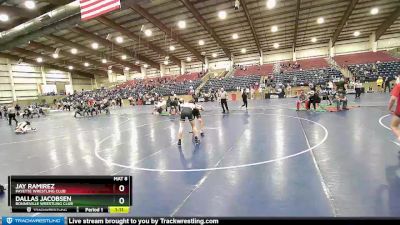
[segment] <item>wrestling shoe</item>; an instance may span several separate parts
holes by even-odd
[[[200,144],[200,139],[199,141],[198,137],[195,137],[195,144],[198,145]]]
[[[181,139],[179,139],[178,142],[178,146],[181,146]]]

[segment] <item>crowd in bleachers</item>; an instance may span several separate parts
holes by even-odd
[[[308,85],[308,83],[320,84],[324,84],[331,80],[335,81],[339,79],[343,76],[340,71],[334,68],[329,67],[327,68],[304,70],[288,71],[284,72],[276,73],[266,79],[265,83],[267,86],[273,84],[289,84],[292,86],[301,86]]]
[[[227,91],[236,91],[244,88],[248,88],[252,86],[258,86],[260,81],[261,77],[260,75],[251,75],[247,76],[241,76],[231,77],[216,79],[212,79],[208,80],[206,84],[204,85],[203,89],[207,91],[210,90],[214,90],[222,88]]]
[[[289,70],[291,69],[295,70],[296,69],[300,69],[301,66],[300,65],[297,61],[296,62],[280,63],[280,68],[282,69],[281,71]]]
[[[119,105],[118,103],[122,103],[122,99],[128,99],[131,104],[143,104],[147,102],[152,102],[157,101],[159,97],[166,95],[181,94],[189,94],[193,92],[201,82],[200,78],[204,73],[186,73],[175,78],[171,76],[167,76],[155,78],[139,79],[130,80],[113,88],[109,89],[102,88],[91,91],[84,91],[75,93],[64,98],[58,102],[58,108],[67,109],[71,106],[75,109],[77,105],[84,105],[89,101],[93,100],[95,104],[100,105],[105,103],[103,102],[109,102],[109,105]]]
[[[400,62],[396,61],[398,62],[382,62],[363,64],[349,65],[348,68],[352,74],[357,78],[355,79],[359,79],[362,81],[376,81],[380,76],[382,77],[386,77],[393,78],[399,74],[400,70]]]
[[[195,80],[190,80],[181,82],[177,82],[166,84],[161,85],[155,88],[153,91],[159,94],[163,95],[180,94],[178,95],[187,94],[192,94],[201,83],[202,81],[199,79]]]

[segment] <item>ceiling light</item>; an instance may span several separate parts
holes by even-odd
[[[356,31],[352,34],[356,37],[360,35],[360,32],[358,31]]]
[[[244,53],[242,54],[246,53],[246,49],[244,48],[242,48],[241,51],[241,53]]]
[[[267,0],[267,3],[266,4],[268,9],[271,9],[275,7],[276,5],[276,0]]]
[[[218,54],[217,53],[213,53],[212,56],[214,58],[216,58]]]
[[[316,41],[317,43],[317,38],[313,37],[311,40],[311,42],[315,43]]]
[[[227,14],[226,11],[219,11],[218,13],[218,17],[221,19],[226,19]]]
[[[168,60],[165,60],[164,63],[164,65],[168,65],[169,64]]]
[[[131,69],[129,67],[125,67],[124,69],[125,71],[129,71]]]
[[[152,35],[152,31],[150,29],[146,29],[144,32],[147,37],[148,35],[148,37]]]
[[[275,43],[274,42],[273,47],[277,49],[277,47],[278,49],[280,45],[279,44],[279,43]]]
[[[175,47],[171,45],[170,47],[169,45],[169,50],[172,51],[176,50],[175,49]]]
[[[68,66],[69,71],[70,70],[73,70],[73,66]]]
[[[86,67],[90,66],[89,65],[89,63],[85,62],[84,65]]]
[[[178,22],[178,26],[181,30],[182,29],[186,28],[186,22],[183,20],[182,20]]]
[[[117,39],[115,39],[117,43],[123,43],[124,40],[123,37],[119,36],[117,37],[115,38]]]
[[[320,24],[324,23],[324,18],[323,17],[319,17],[317,20],[317,23]]]
[[[126,55],[122,55],[121,58],[122,60],[126,60],[127,58],[127,56]]]
[[[278,30],[278,26],[275,25],[271,27],[271,32],[277,32]]]
[[[136,61],[135,64],[138,65],[141,63],[138,61]]]
[[[98,49],[99,46],[98,43],[95,42],[91,44],[91,47],[94,49]]]
[[[199,46],[200,44],[201,46],[205,44],[204,40],[199,40],[198,44],[199,42]]]
[[[375,7],[371,9],[370,13],[373,15],[374,15],[378,14],[379,10],[379,8]]]
[[[54,53],[53,52],[52,57],[56,59],[57,57],[58,59],[59,55],[58,53]]]
[[[43,62],[43,59],[41,57],[37,57],[39,58],[36,58],[36,61],[39,63]]]
[[[101,60],[103,64],[107,63],[107,60],[105,59],[103,59]]]
[[[28,0],[24,2],[25,7],[29,9],[34,9],[36,6],[35,2],[31,0]]]
[[[191,60],[191,57],[187,57],[186,60],[187,62],[191,62],[192,58]]]
[[[76,48],[72,48],[71,51],[72,54],[77,54],[77,49]]]
[[[9,16],[6,14],[0,14],[0,21],[5,22],[9,20]]]
[[[238,34],[236,33],[235,32],[232,36],[233,39],[238,39]]]
[[[146,68],[149,66],[146,64],[144,64],[143,67]]]

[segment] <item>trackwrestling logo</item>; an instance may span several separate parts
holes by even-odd
[[[54,225],[64,225],[64,217],[2,217],[2,224],[5,225],[5,224],[10,225],[45,225],[49,224]]]

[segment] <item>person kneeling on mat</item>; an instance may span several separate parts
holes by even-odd
[[[29,131],[36,131],[36,128],[32,128],[31,125],[32,124],[28,121],[23,121],[25,122],[18,123],[18,124],[15,130],[15,133],[20,134],[24,134],[28,132]]]
[[[306,108],[309,108],[307,106],[308,102],[307,101],[307,97],[303,90],[300,93],[299,97],[298,95],[298,100],[296,101],[296,105],[297,111],[299,111],[302,104],[304,104],[304,108],[308,109]]]
[[[28,117],[26,118],[31,118],[32,114],[31,110],[29,108],[25,108],[24,111],[23,115],[22,113],[22,118]]]
[[[342,110],[344,110],[348,110],[347,105],[348,100],[347,99],[345,92],[343,89],[339,89],[339,91],[337,93],[335,101],[336,102],[337,110],[338,111],[340,111],[341,110],[340,107],[341,102],[342,104]]]
[[[158,102],[155,103],[154,108],[153,114],[161,114],[164,110],[166,106],[166,102],[165,100],[161,98]]]
[[[186,120],[187,119],[188,119],[192,128],[193,133],[195,140],[195,144],[200,144],[200,141],[198,137],[198,131],[195,125],[193,114],[193,110],[195,107],[194,100],[189,101],[191,102],[184,102],[180,104],[181,111],[181,115],[180,124],[178,135],[178,146],[181,146],[182,142],[183,134],[183,127]]]
[[[83,117],[84,115],[85,117],[84,108],[82,105],[83,104],[79,104],[76,106],[76,110],[74,115],[75,119],[77,115],[78,114]]]

